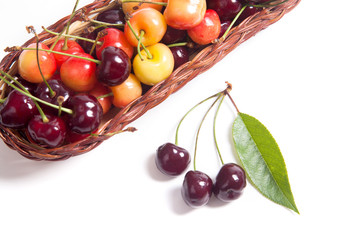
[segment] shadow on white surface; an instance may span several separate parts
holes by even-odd
[[[53,162],[47,161],[37,161],[28,159],[22,156],[17,152],[8,148],[5,144],[0,144],[0,150],[1,154],[0,159],[0,179],[15,179],[19,178],[26,177],[35,173],[43,170],[53,165]]]

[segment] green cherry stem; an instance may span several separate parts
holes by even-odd
[[[215,114],[213,125],[213,133],[215,145],[221,162],[222,164],[223,166],[224,164],[224,162],[219,148],[217,139],[216,134],[216,127],[217,115],[218,117],[219,110],[223,102],[226,95],[225,91],[224,91],[221,97],[221,99],[219,103],[218,107]]]
[[[76,2],[71,15],[67,23],[66,27],[65,34],[69,34],[70,26],[72,20],[75,16],[77,7],[79,2],[79,0],[76,0]],[[64,46],[63,44],[62,50],[64,51],[68,50],[68,44],[67,46],[68,38],[69,37],[65,37],[64,42]]]
[[[191,112],[197,107],[203,103],[215,97],[218,97],[219,93],[215,94],[201,101],[194,106],[189,110],[188,111],[182,118],[179,122],[176,130],[175,139],[175,145],[178,145],[178,135],[180,127],[184,120],[188,115]]]
[[[43,30],[51,34],[56,36],[60,36],[72,38],[85,41],[92,43],[96,43],[96,41],[91,39],[85,38],[80,36],[65,34],[55,32],[48,29],[43,26],[42,25]],[[99,45],[103,44],[101,42],[97,42],[98,46]]]
[[[196,170],[196,162],[197,150],[198,142],[200,131],[206,117],[210,111],[214,106],[216,103],[222,96],[223,95],[222,92],[219,94],[217,94],[217,98],[215,100],[206,112],[203,117],[198,128],[196,135],[195,146],[193,160],[193,166],[195,172]]]
[[[96,24],[101,26],[99,27],[124,27],[124,24],[106,23],[108,22],[99,21],[94,19],[89,19],[90,22]]]
[[[141,4],[146,3],[158,5],[165,6],[169,5],[168,4],[167,2],[154,2],[150,1],[136,0],[122,0],[121,2],[123,3],[121,4],[126,3],[135,3],[133,2]]]
[[[224,40],[227,35],[232,28],[235,23],[240,16],[243,12],[249,5],[246,4],[246,6],[245,4],[237,14],[234,19],[233,19],[231,23],[225,32],[220,39]]]
[[[101,64],[101,61],[96,59],[86,58],[88,57],[82,57],[77,55],[69,54],[67,53],[50,50],[44,49],[38,49],[39,51],[43,51],[56,54],[72,57],[73,57],[86,60],[93,62],[97,64]],[[35,50],[36,52],[36,48],[18,47],[8,47],[3,51],[8,52],[14,51],[29,50]]]
[[[175,43],[167,45],[169,48],[172,47],[183,46],[187,46],[190,44],[187,42],[181,42],[179,43]]]
[[[129,20],[126,20],[126,22],[128,25],[131,31],[134,35],[135,37],[140,43],[142,47],[146,53],[148,59],[152,59],[154,57],[151,54],[142,42],[141,40],[140,42],[140,38],[135,31],[132,26]],[[138,53],[141,59],[143,60],[141,56],[141,52],[139,50]],[[141,31],[140,32],[141,34]]]
[[[59,108],[59,106],[52,104],[36,97],[32,95],[28,92],[23,90],[7,80],[5,77],[0,76],[1,81],[2,80],[9,85],[9,86],[18,91],[26,96],[30,97],[34,101],[42,103],[50,107],[57,109]],[[12,80],[12,81],[16,82],[16,79],[15,79],[5,72],[1,70],[0,69],[0,73],[5,76]],[[63,111],[69,114],[73,114],[73,111],[70,109],[66,108],[62,108],[62,112]]]

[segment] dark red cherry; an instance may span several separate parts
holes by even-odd
[[[31,118],[38,112],[34,102],[31,98],[24,95],[13,89],[8,95],[5,101],[0,108],[0,124],[6,127],[18,129],[26,127]]]
[[[187,35],[187,34],[186,30],[181,30],[173,28],[169,26],[167,26],[167,30],[166,30],[165,34],[162,39],[161,42],[167,45],[184,41]]]
[[[197,171],[188,171],[185,176],[181,192],[184,200],[189,206],[194,208],[206,205],[209,201],[211,197],[212,193],[212,188],[213,184],[211,178],[203,172]]]
[[[102,52],[102,59],[101,64],[98,65],[96,72],[98,81],[99,81],[108,86],[114,86],[119,85],[125,81],[129,77],[131,70],[131,63],[130,59],[126,53],[121,49],[116,47],[110,46],[105,48]]]
[[[71,131],[82,134],[90,133],[99,128],[103,114],[103,111],[101,106],[97,99],[93,96],[89,94],[85,93],[80,93],[70,98],[68,103],[68,107],[73,110],[73,114],[67,116],[67,121],[70,132]]]
[[[219,36],[220,37],[222,37],[229,27],[231,23],[231,21],[229,20],[225,20],[227,21],[222,21],[221,24],[221,30]]]
[[[55,96],[51,96],[51,94],[49,89],[45,82],[40,83],[36,89],[34,93],[35,96],[47,102],[51,103],[55,105],[59,105],[58,100],[59,97],[62,97],[64,101],[63,101],[62,105],[63,107],[67,107],[67,103],[69,99],[72,95],[74,95],[73,91],[66,87],[61,80],[57,79],[51,79],[47,81],[49,85],[55,94]],[[56,109],[43,104],[41,104],[42,109],[47,113],[52,113],[50,114],[56,115],[58,114],[58,110]]]
[[[219,199],[225,202],[229,202],[238,198],[241,196],[242,192],[246,185],[246,175],[244,170],[238,165],[233,163],[229,163],[222,166],[222,167],[216,177],[213,190],[214,195]]]
[[[28,91],[29,91],[32,95],[37,87],[37,84],[29,82],[30,81],[27,81],[20,77],[18,77],[17,81]],[[16,84],[14,85],[19,86],[14,82],[11,83]]]
[[[156,153],[156,157],[155,160],[157,168],[163,173],[167,175],[174,176],[181,175],[179,174],[183,173],[188,166],[190,162],[190,156],[187,150],[176,145],[171,143],[165,143],[157,149]]]
[[[120,9],[109,9],[111,10],[107,10],[99,14],[96,18],[96,20],[107,23],[116,24],[125,24],[125,16],[122,10]]]
[[[237,20],[235,24],[236,25],[240,24],[243,21],[250,16],[254,15],[256,13],[261,11],[262,9],[263,8],[252,7],[254,6],[249,6],[247,7],[246,7]]]
[[[185,46],[177,46],[175,47],[170,47],[170,49],[173,55],[174,59],[174,70],[183,64],[189,61],[189,52],[187,47]]]
[[[242,8],[241,0],[207,0],[207,7],[208,9],[212,9],[216,11],[222,21],[228,20],[232,20]]]
[[[86,53],[90,53],[91,50],[93,46],[93,43],[88,41],[80,40],[78,40],[79,45],[81,46]],[[89,32],[86,30],[85,30],[86,32],[82,34],[82,37],[92,40],[95,40],[97,36],[97,31]],[[92,55],[95,59],[96,57],[96,55],[95,50]]]
[[[28,134],[33,141],[39,145],[44,147],[48,147],[53,148],[61,146],[64,142],[66,135],[66,125],[63,119],[59,117],[51,115],[46,115],[48,122],[43,122],[41,115],[36,115],[28,122],[27,130]]]

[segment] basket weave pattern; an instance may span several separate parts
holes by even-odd
[[[218,62],[239,45],[270,25],[282,18],[282,16],[290,11],[299,4],[300,0],[290,0],[285,3],[271,8],[267,8],[243,21],[241,24],[232,29],[223,41],[208,46],[203,49],[190,61],[177,68],[168,79],[154,86],[141,97],[119,111],[110,119],[102,124],[99,130],[99,136],[91,137],[75,143],[56,148],[49,149],[41,148],[31,143],[18,133],[18,132],[0,125],[0,136],[6,145],[15,150],[25,157],[34,160],[63,160],[90,151],[96,147],[111,136],[110,134],[125,129],[126,126],[163,101],[169,96],[180,89],[186,84],[200,74],[206,71]],[[82,16],[97,13],[113,7],[118,3],[110,0],[97,0],[92,3],[78,10],[76,15],[72,21],[82,20]],[[0,69],[8,72],[13,75],[17,71],[15,63],[21,52],[10,52],[0,63]],[[61,19],[54,24],[48,27],[48,29],[59,33],[67,23],[69,16]],[[39,35],[40,41],[51,42],[54,37],[48,33],[43,32]],[[74,31],[79,33],[88,25],[84,24]],[[27,46],[30,42],[35,42],[34,37],[22,45]],[[4,91],[0,92],[3,96]]]

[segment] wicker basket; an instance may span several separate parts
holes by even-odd
[[[300,0],[290,0],[285,3],[271,8],[267,8],[243,21],[241,24],[232,29],[224,40],[215,44],[209,45],[196,54],[192,60],[184,64],[175,70],[169,78],[154,86],[141,97],[124,108],[114,113],[112,117],[108,120],[103,122],[99,131],[99,136],[88,138],[75,143],[52,149],[42,148],[33,144],[26,139],[21,132],[0,126],[0,136],[6,145],[15,150],[28,159],[37,160],[62,160],[85,153],[93,149],[110,137],[112,133],[123,130],[127,125],[140,117],[150,109],[155,107],[198,75],[206,71],[222,59],[230,52],[240,44],[253,36],[260,31],[279,20],[282,16],[296,7]],[[104,0],[97,0],[92,3],[78,10],[76,15],[72,21],[80,21],[84,15],[92,15],[114,7],[118,1]],[[0,69],[8,72],[13,75],[17,71],[15,62],[16,62],[20,52],[13,52],[5,56],[0,63]],[[69,16],[61,19],[47,28],[53,31],[60,32],[69,20]],[[39,36],[40,40],[48,44],[53,41],[54,37],[46,32],[42,32]],[[88,25],[88,23],[82,22],[72,29],[72,34],[80,34]],[[29,39],[23,46],[35,41],[35,39]],[[5,83],[0,83],[0,90],[5,88],[1,87]],[[1,95],[4,95],[4,90],[1,90]]]

